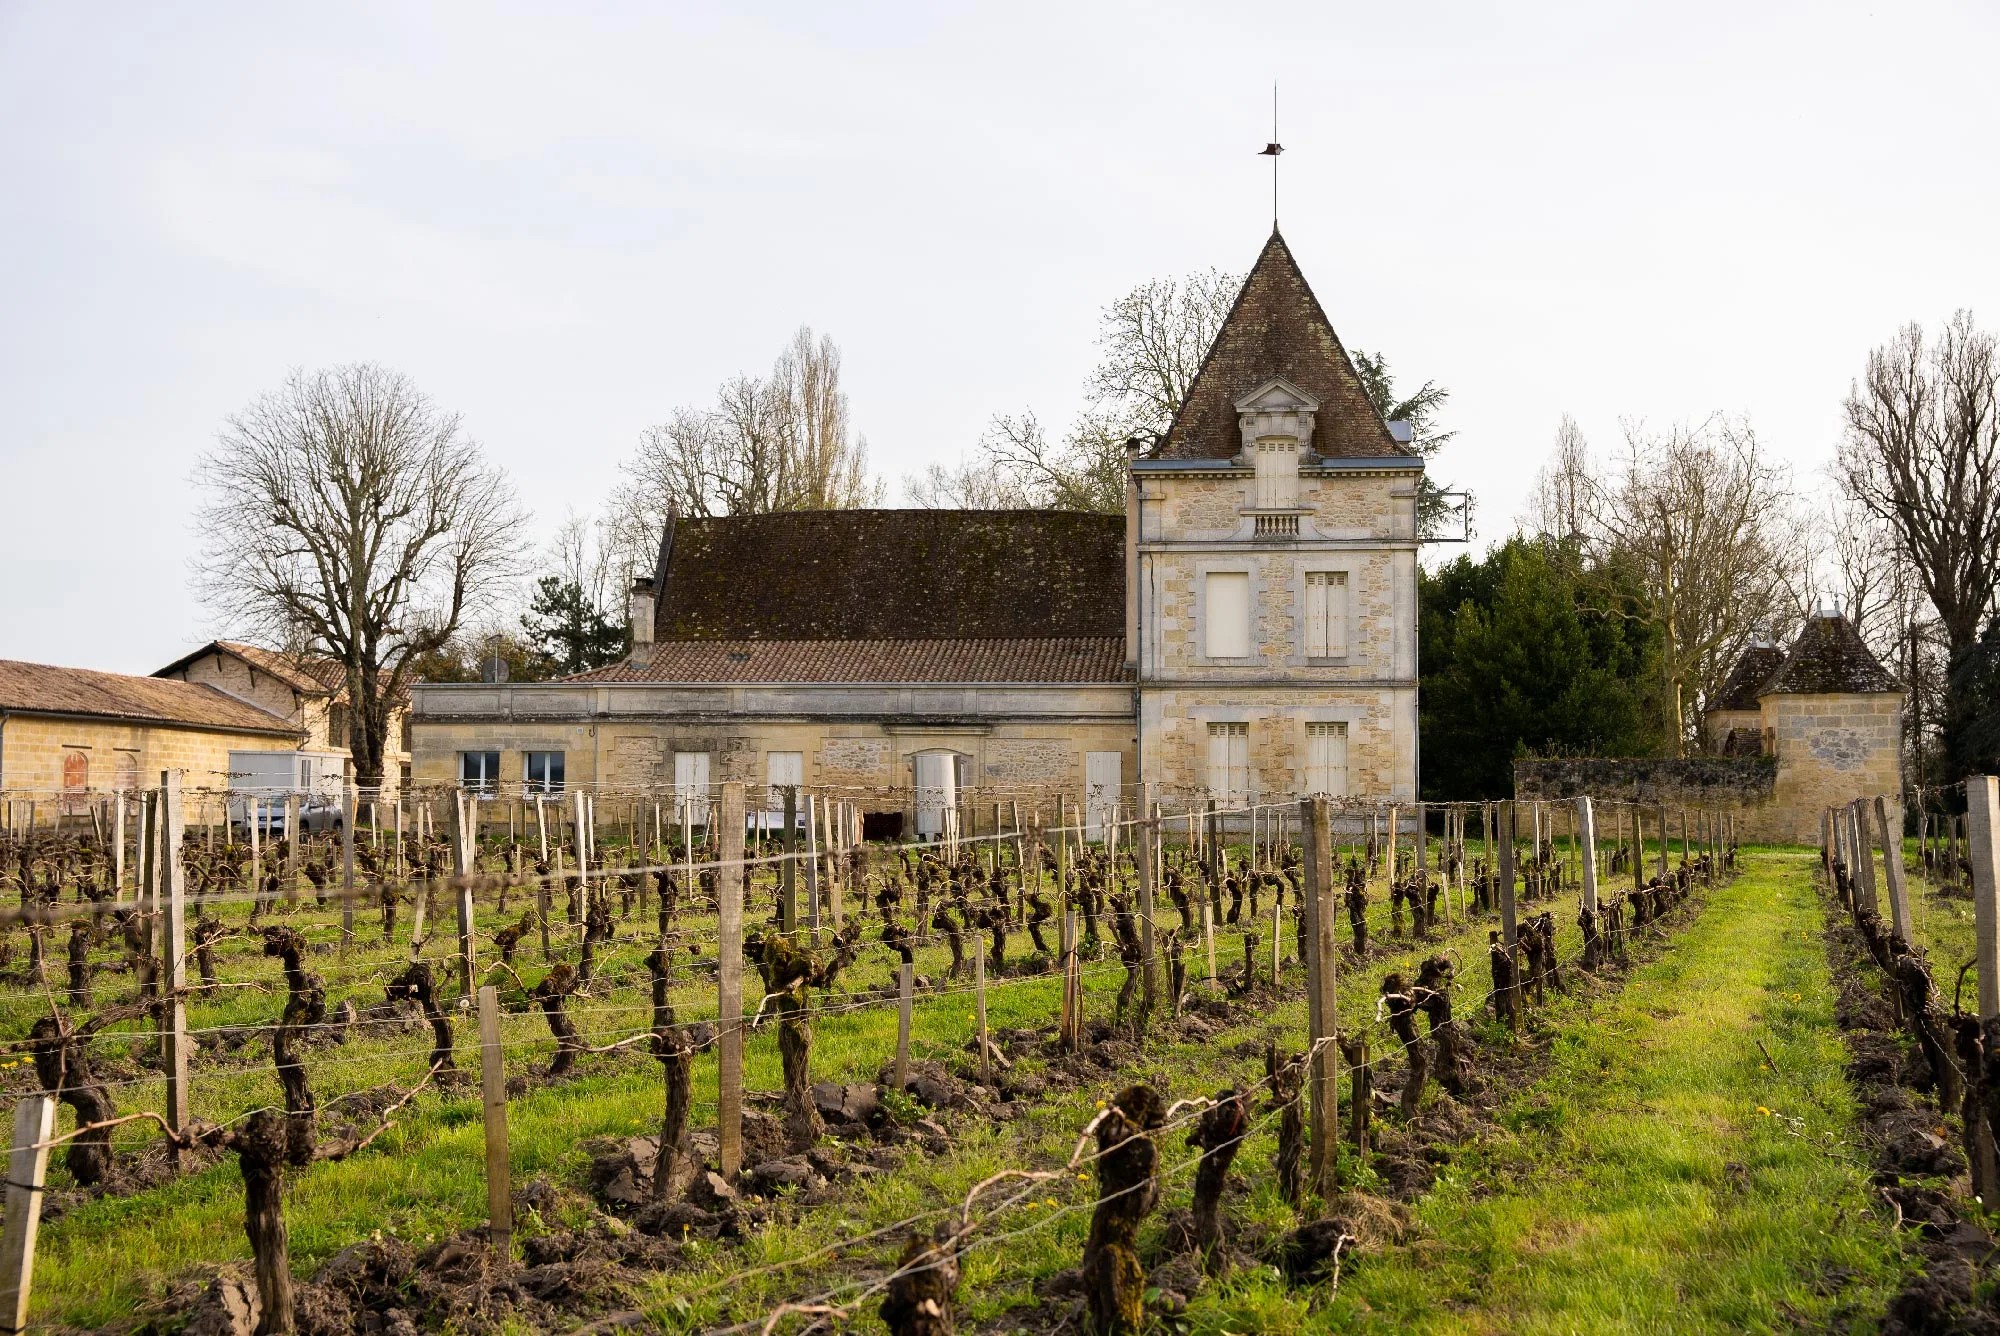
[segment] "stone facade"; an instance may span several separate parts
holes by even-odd
[[[10,715],[0,725],[0,788],[25,800],[32,796],[53,797],[64,792],[100,794],[159,785],[161,771],[181,769],[188,789],[226,789],[230,750],[288,749],[282,737],[135,721]]]
[[[968,799],[1069,798],[1092,810],[1145,793],[1168,804],[1310,794],[1409,801],[1417,793],[1417,497],[1423,460],[1372,408],[1353,365],[1281,238],[1274,233],[1252,268],[1167,433],[1133,445],[1124,518],[1044,512],[824,512],[669,521],[655,574],[634,591],[635,652],[622,663],[561,684],[418,686],[413,703],[415,782],[446,785],[496,752],[500,786],[525,783],[529,751],[563,750],[566,783],[659,788],[698,768],[717,781],[768,782],[774,753],[801,756],[801,784],[840,790],[884,812],[909,802],[919,756],[947,753]]]

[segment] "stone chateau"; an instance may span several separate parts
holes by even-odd
[[[1417,492],[1423,466],[1402,423],[1385,423],[1367,399],[1350,358],[1280,235],[1273,231],[1165,434],[1131,445],[1125,514],[871,510],[678,520],[662,535],[656,572],[633,591],[634,653],[615,666],[556,683],[423,684],[413,689],[412,766],[416,784],[468,783],[511,794],[575,785],[676,790],[697,801],[717,781],[838,789],[872,815],[877,833],[935,825],[939,803],[1059,793],[1098,812],[1147,781],[1164,801],[1309,794],[1410,799],[1417,790]]]

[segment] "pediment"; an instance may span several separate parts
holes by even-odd
[[[1235,399],[1234,406],[1239,414],[1274,412],[1316,412],[1320,405],[1320,400],[1280,375],[1267,380],[1248,393]]]

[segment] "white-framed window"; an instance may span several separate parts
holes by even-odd
[[[707,819],[707,802],[709,790],[710,754],[706,752],[678,752],[674,753],[674,780],[677,817],[684,811],[692,824],[705,824]]]
[[[1246,800],[1249,789],[1248,746],[1248,724],[1242,722],[1209,724],[1208,787],[1214,800],[1225,806],[1239,805]]]
[[[496,791],[500,781],[500,753],[496,751],[466,751],[459,753],[460,785],[464,789],[481,794],[490,794]]]
[[[1211,659],[1247,658],[1250,654],[1250,578],[1247,571],[1217,571],[1208,573],[1204,579],[1204,654]]]
[[[1307,724],[1307,763],[1306,786],[1308,794],[1344,798],[1347,794],[1347,725],[1343,722],[1316,722]]]
[[[1347,573],[1342,571],[1308,571],[1305,575],[1305,654],[1311,658],[1343,657],[1347,654],[1346,631],[1348,605]]]
[[[1289,441],[1265,441],[1257,443],[1254,453],[1256,507],[1266,509],[1292,508],[1296,503],[1298,473],[1296,443]]]
[[[566,753],[559,751],[532,751],[524,754],[524,778],[526,791],[531,794],[553,794],[563,792],[565,784]]]

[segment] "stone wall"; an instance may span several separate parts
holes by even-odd
[[[82,779],[82,792],[104,794],[127,788],[157,787],[162,770],[183,770],[187,790],[227,789],[230,750],[294,750],[290,740],[280,737],[118,721],[13,715],[0,724],[0,788],[23,800],[34,797],[46,812],[65,789],[65,776]]]

